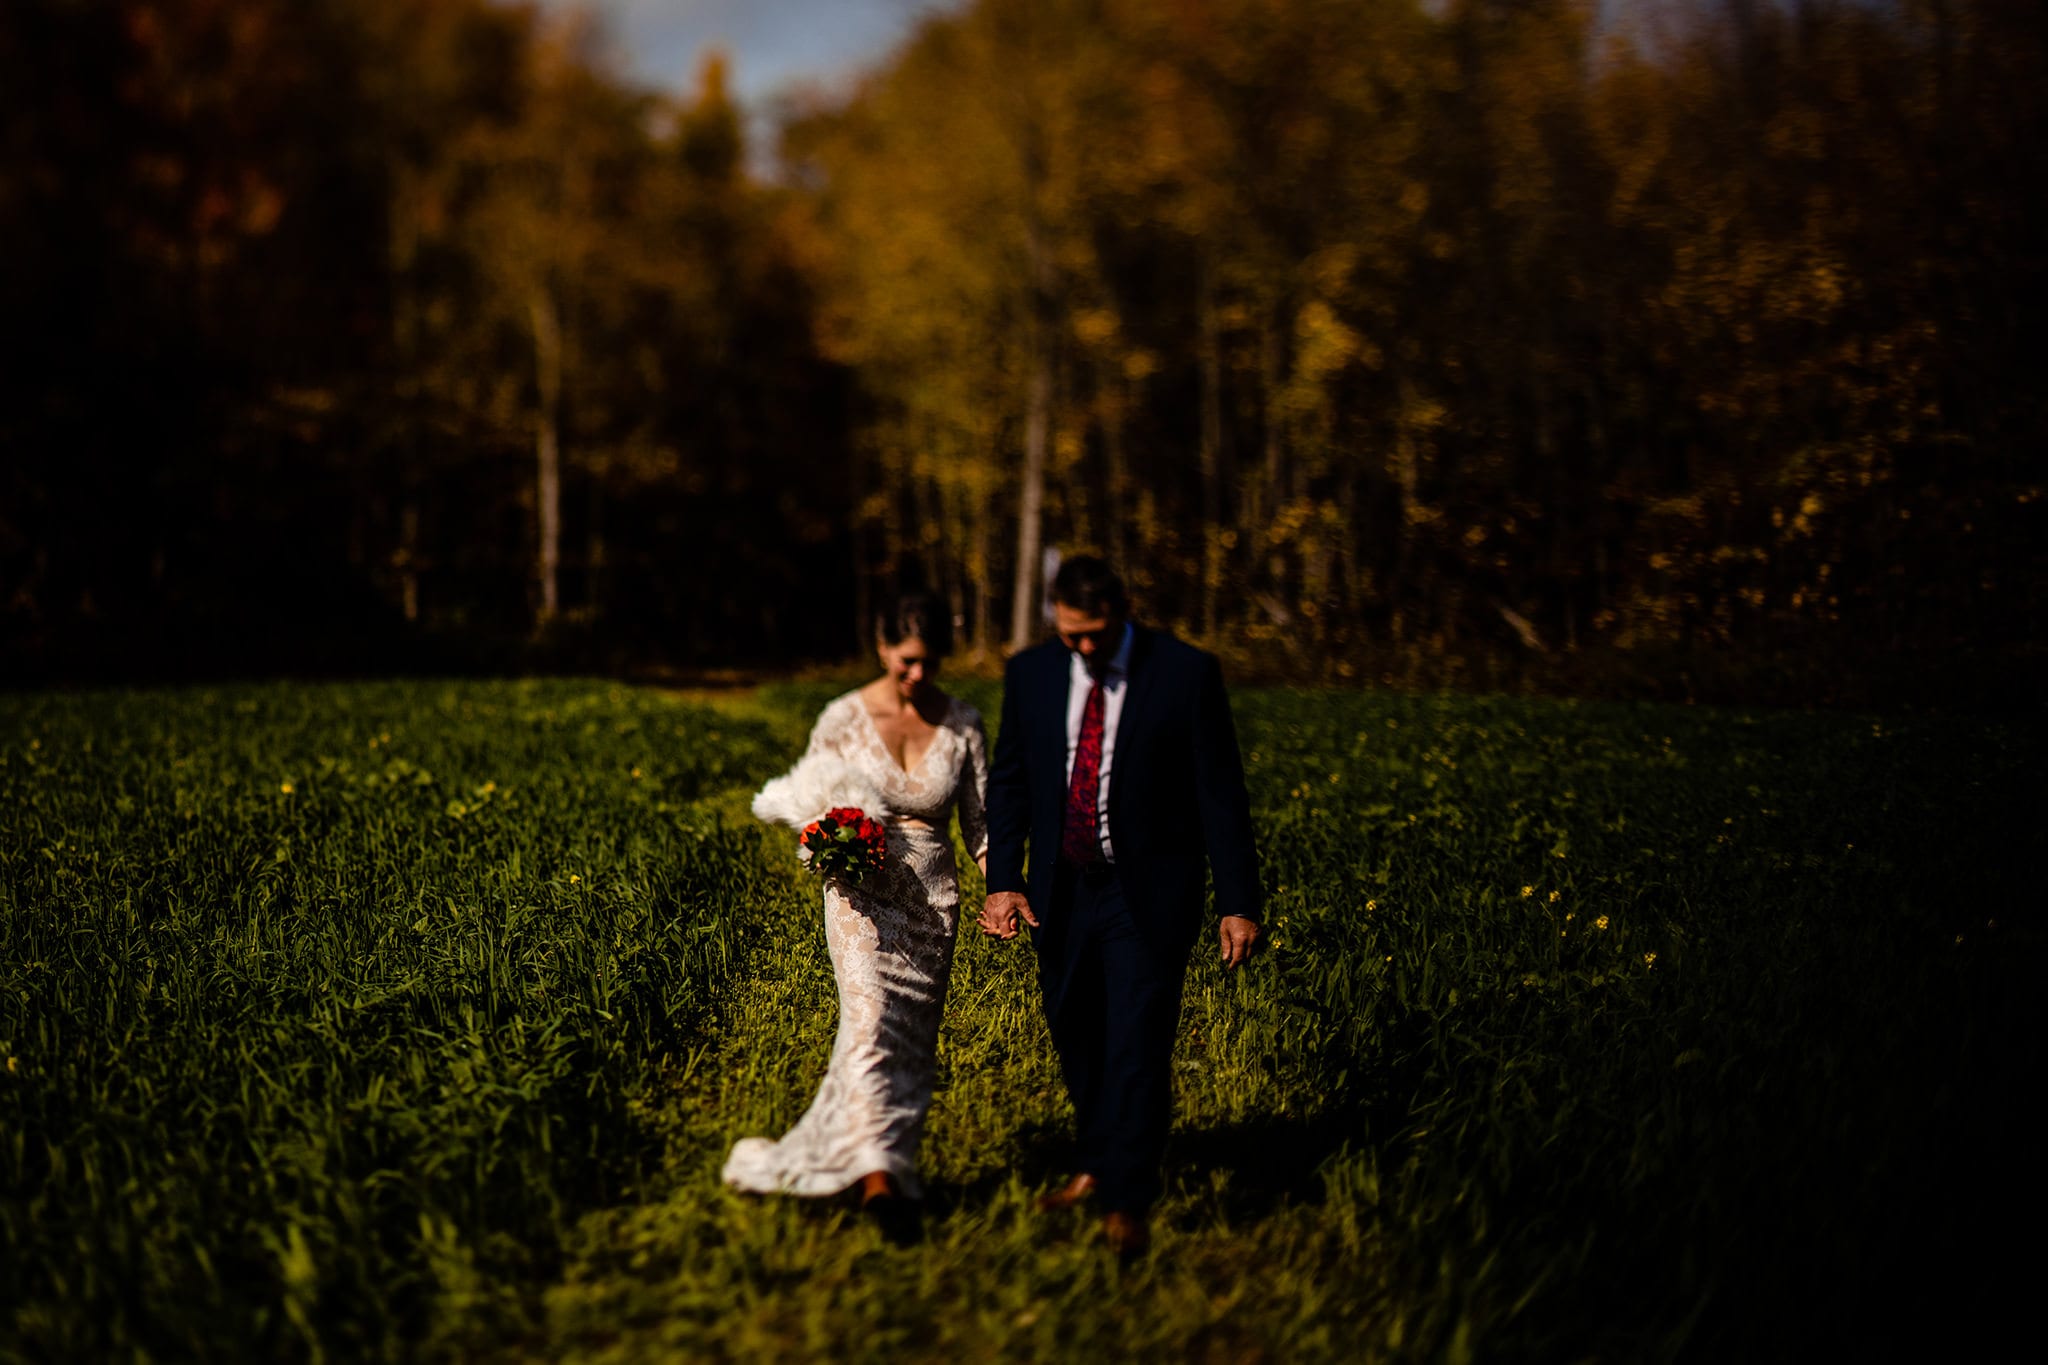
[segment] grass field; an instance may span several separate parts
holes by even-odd
[[[1271,902],[1274,950],[1235,978],[1200,957],[1187,996],[1168,1191],[1150,1260],[1120,1272],[1085,1219],[1035,1216],[1029,1200],[1064,1172],[1062,1101],[1024,947],[962,938],[924,1161],[932,1188],[925,1244],[897,1250],[842,1208],[726,1194],[715,1172],[734,1136],[777,1132],[807,1105],[833,1035],[832,986],[815,899],[780,835],[746,817],[746,794],[794,757],[822,686],[695,702],[595,682],[303,684],[0,700],[0,1359],[636,1359],[713,1355],[1612,1360],[1953,1354],[1989,1342],[2031,1286],[2031,1260],[2002,1260],[2001,1227],[2037,1227],[2042,1177],[2020,1117],[2041,1074],[2040,726],[1363,693],[1241,692],[1236,700]]]

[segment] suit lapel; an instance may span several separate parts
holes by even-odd
[[[1057,787],[1064,790],[1066,777],[1068,693],[1071,679],[1069,655],[1063,647],[1049,650],[1045,679],[1043,683],[1044,713],[1048,721],[1041,741]]]
[[[1133,751],[1126,741],[1144,724],[1145,711],[1144,698],[1158,670],[1149,667],[1155,636],[1153,632],[1141,626],[1134,625],[1125,696],[1118,724],[1117,747],[1124,755]],[[1116,810],[1118,793],[1128,765],[1122,762],[1111,762],[1109,803],[1112,813]]]

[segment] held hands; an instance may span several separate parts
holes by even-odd
[[[982,930],[988,936],[1004,940],[1014,939],[1017,935],[1019,917],[1034,929],[1040,925],[1024,894],[1016,892],[998,892],[987,896],[978,922]]]
[[[1227,969],[1234,969],[1244,963],[1254,952],[1262,937],[1261,927],[1256,921],[1238,916],[1223,916],[1219,922],[1219,936],[1223,963]]]

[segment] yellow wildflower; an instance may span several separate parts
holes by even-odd
[[[1547,899],[1549,903],[1555,904],[1560,899],[1560,893],[1554,889],[1549,894]]]
[[[1368,913],[1372,912],[1376,910],[1378,904],[1376,899],[1369,899],[1366,904],[1365,908]]]
[[[1644,953],[1644,960],[1646,967],[1654,966],[1657,956],[1654,951]]]
[[[572,885],[579,883],[581,880],[580,875],[576,874],[570,874],[569,881]]]
[[[1608,927],[1609,919],[1607,915],[1600,915],[1595,922],[1596,928],[1604,930]]]
[[[7,1069],[10,1074],[17,1072],[18,1068],[17,1058],[10,1056],[7,1059]]]
[[[295,791],[292,782],[286,781],[282,783],[280,788],[281,794],[290,795]]]
[[[1520,894],[1522,898],[1529,898],[1533,893],[1533,887],[1529,885],[1525,885],[1521,887]]]

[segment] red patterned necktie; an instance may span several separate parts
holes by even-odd
[[[1077,864],[1091,864],[1103,860],[1098,831],[1098,797],[1104,737],[1104,701],[1102,684],[1098,681],[1093,683],[1085,704],[1073,763],[1062,834],[1062,851],[1068,860]]]

